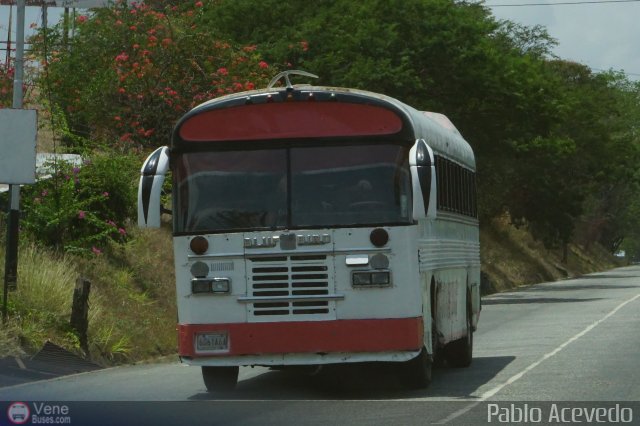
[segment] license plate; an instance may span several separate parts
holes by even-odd
[[[202,333],[196,335],[196,352],[227,352],[229,349],[229,338],[227,332],[214,332],[212,333]]]

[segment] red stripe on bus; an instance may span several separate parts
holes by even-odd
[[[250,105],[205,111],[190,118],[180,126],[179,135],[184,141],[220,141],[318,137],[385,135],[398,133],[402,128],[402,121],[393,111],[381,107],[363,104],[312,102],[287,102],[281,103]]]
[[[257,323],[205,324],[178,324],[179,352],[180,356],[195,357],[202,356],[249,355],[295,353],[368,352],[400,351],[419,350],[423,345],[423,324],[422,318],[386,319],[346,320],[297,322]],[[226,332],[229,338],[229,351],[217,354],[197,353],[195,347],[196,336],[200,334]]]

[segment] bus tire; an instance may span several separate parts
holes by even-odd
[[[467,308],[466,323],[466,335],[462,338],[447,344],[445,348],[445,357],[449,366],[457,368],[463,368],[471,365],[473,353],[473,333],[471,321],[471,310]]]
[[[239,371],[239,367],[235,366],[231,367],[222,367],[202,366],[202,374],[204,383],[208,392],[223,391],[230,391],[234,389],[236,385]]]
[[[432,362],[424,346],[419,355],[412,359],[401,364],[401,379],[404,386],[410,389],[420,389],[428,387],[432,379]]]

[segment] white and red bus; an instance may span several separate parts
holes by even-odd
[[[399,375],[409,387],[424,387],[430,382],[432,362],[439,357],[453,366],[467,367],[472,361],[473,335],[480,313],[480,266],[474,153],[446,116],[422,112],[385,95],[352,89],[291,85],[285,74],[286,86],[233,94],[205,102],[184,115],[175,126],[170,147],[160,147],[144,162],[139,190],[139,226],[160,227],[162,183],[167,172],[172,171],[173,233],[178,314],[179,356],[184,363],[201,367],[207,390],[232,388],[236,384],[239,366],[321,366],[327,364],[369,362],[396,362]]]

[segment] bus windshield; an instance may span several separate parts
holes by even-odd
[[[175,181],[174,228],[176,233],[248,231],[266,229],[281,229],[343,227],[364,225],[405,224],[410,223],[411,189],[408,147],[394,144],[311,146],[258,150],[216,151],[178,154],[175,165]]]

